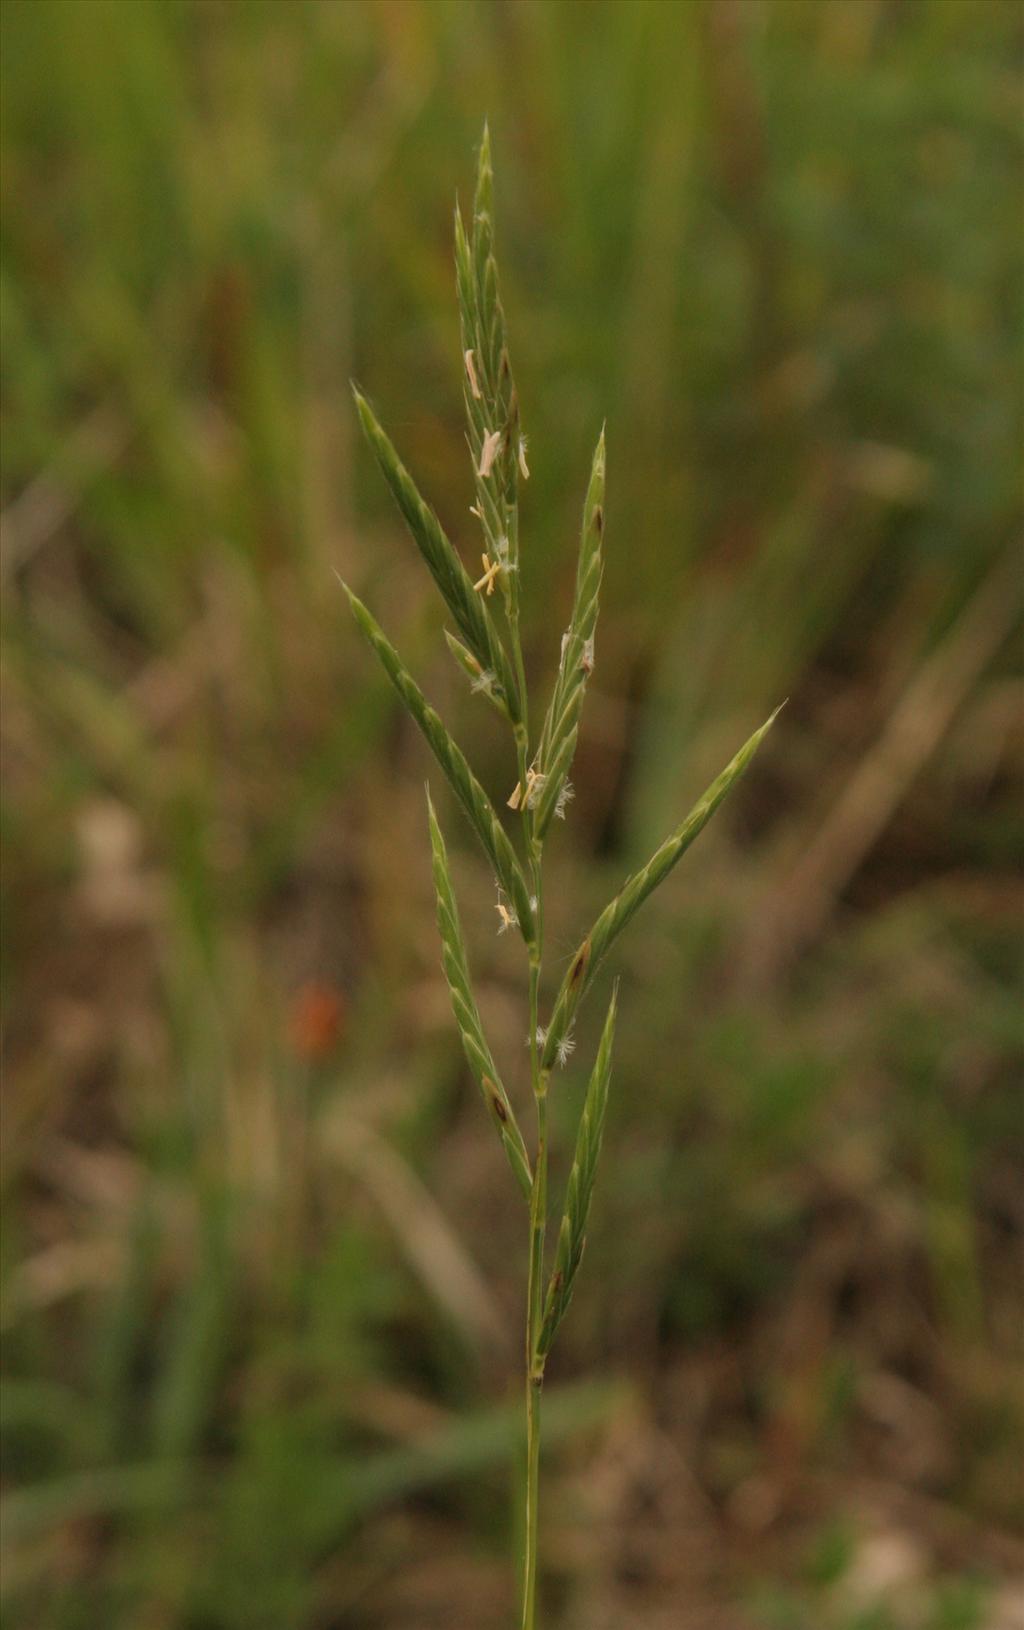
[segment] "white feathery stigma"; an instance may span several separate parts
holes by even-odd
[[[502,534],[497,540],[495,545],[498,565],[503,573],[511,573],[517,571],[517,564],[510,559],[510,547],[508,537]]]
[[[518,926],[518,918],[515,910],[499,898],[495,907],[500,919],[499,926],[497,931],[500,936],[510,928]]]
[[[536,805],[547,779],[545,774],[529,769],[527,773],[527,785],[524,803],[526,808],[532,808]]]

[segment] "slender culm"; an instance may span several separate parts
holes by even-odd
[[[526,1409],[525,1541],[522,1562],[521,1628],[537,1630],[541,1407],[546,1361],[572,1297],[581,1261],[600,1154],[611,1073],[618,991],[613,990],[580,1115],[550,1272],[546,1244],[549,1162],[546,1098],[554,1069],[565,1066],[575,1048],[573,1029],[578,1009],[617,937],[651,892],[667,877],[749,765],[776,714],[752,735],[683,821],[601,912],[569,960],[546,1025],[540,1024],[544,939],[543,846],[553,820],[564,817],[573,793],[570,777],[587,684],[593,670],[605,542],[605,434],[599,433],[583,506],[575,592],[551,695],[536,733],[532,729],[520,630],[520,489],[529,471],[495,262],[493,186],[489,136],[484,127],[471,219],[455,214],[455,267],[461,331],[461,367],[476,518],[481,526],[480,571],[468,569],[408,473],[363,394],[354,392],[359,418],[384,478],[458,631],[445,630],[448,647],[474,692],[492,704],[511,729],[516,781],[493,802],[370,611],[347,589],[355,619],[426,741],[475,832],[495,878],[497,932],[516,931],[524,943],[529,1076],[535,1116],[532,1153],[483,1029],[441,829],[428,790],[427,813],[444,973],[464,1054],[527,1210],[527,1278],[524,1342]],[[506,806],[516,813],[520,832],[518,851],[497,811]]]

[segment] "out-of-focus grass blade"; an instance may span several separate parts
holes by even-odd
[[[427,796],[438,925],[443,947],[443,966],[451,997],[454,1014],[467,1059],[500,1137],[514,1175],[527,1200],[532,1188],[532,1176],[526,1147],[485,1037],[471,988],[464,942],[448,866],[446,847],[428,791]]]
[[[320,1485],[315,1506],[319,1516],[309,1524],[308,1542],[312,1551],[336,1542],[376,1509],[422,1490],[481,1473],[519,1452],[522,1430],[519,1409],[509,1404],[455,1420],[422,1443],[311,1468],[310,1474]],[[195,1462],[149,1460],[141,1464],[104,1467],[41,1483],[7,1494],[0,1504],[0,1523],[5,1545],[27,1541],[67,1521],[148,1510],[170,1512],[185,1500],[203,1499],[203,1478]],[[621,1387],[602,1381],[549,1388],[545,1395],[545,1450],[607,1420],[623,1395]],[[224,1475],[218,1471],[210,1490],[222,1488]]]
[[[182,1286],[171,1314],[167,1355],[153,1396],[153,1445],[160,1458],[174,1459],[195,1452],[214,1410],[219,1382],[229,1351],[234,1305],[232,1292],[237,1273],[230,1256],[228,1220],[215,1206],[203,1218],[196,1271]]]
[[[603,563],[605,441],[603,429],[595,450],[584,508],[574,601],[570,625],[565,634],[557,677],[543,728],[539,756],[539,768],[545,777],[535,816],[535,835],[542,838],[559,804],[574,756],[586,682],[593,667],[593,654]]]
[[[0,1504],[0,1526],[6,1547],[66,1522],[143,1509],[170,1509],[194,1493],[196,1462],[151,1460],[139,1465],[101,1467],[36,1484],[8,1493]]]
[[[365,397],[353,386],[354,397],[361,424],[392,494],[449,610],[482,669],[493,676],[493,684],[514,721],[520,717],[518,692],[507,654],[481,597],[432,509],[425,503]]]
[[[120,1279],[110,1289],[97,1315],[91,1371],[91,1395],[96,1404],[94,1431],[105,1458],[113,1459],[123,1450],[131,1429],[128,1405],[131,1395],[131,1380],[152,1314],[152,1287],[157,1271],[157,1255],[160,1241],[158,1225],[150,1195],[144,1193],[137,1217],[131,1225]]]
[[[553,1271],[548,1288],[536,1356],[541,1361],[548,1353],[559,1325],[571,1301],[575,1278],[582,1255],[594,1182],[601,1145],[610,1078],[617,1000],[617,988],[612,994],[595,1064],[590,1079],[578,1129],[573,1164],[568,1182]]]
[[[568,1035],[580,1000],[612,944],[650,893],[664,880],[701,831],[749,765],[780,710],[776,711],[748,740],[696,804],[679,828],[662,844],[645,866],[628,879],[621,890],[602,912],[572,958],[555,1003],[543,1053],[542,1068],[547,1072],[553,1067],[560,1042]]]
[[[429,705],[399,656],[369,611],[347,586],[343,584],[355,617],[366,637],[375,650],[399,694],[427,741],[470,820],[494,868],[498,882],[512,902],[524,940],[531,945],[534,937],[534,918],[529,895],[521,869],[510,841],[483,789],[438,715]]]

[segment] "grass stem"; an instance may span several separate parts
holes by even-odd
[[[541,1409],[544,1364],[537,1354],[543,1314],[544,1276],[544,1252],[547,1212],[547,1113],[546,1078],[540,1069],[540,1049],[538,1032],[539,996],[543,934],[541,857],[538,849],[534,852],[531,871],[536,903],[535,911],[537,927],[536,949],[530,963],[529,1004],[531,1083],[536,1105],[537,1139],[530,1210],[530,1236],[525,1355],[527,1458],[522,1606],[522,1630],[534,1630],[536,1619],[536,1589],[538,1534]]]
[[[537,1143],[530,1211],[530,1237],[525,1356],[527,1431],[526,1527],[523,1572],[522,1630],[532,1630],[535,1624],[539,1490],[539,1472],[543,1362],[537,1354],[543,1308],[544,1252],[547,1204],[547,1113],[546,1082],[540,1073],[537,1031],[540,958],[539,950],[530,967],[531,1075],[537,1114]]]

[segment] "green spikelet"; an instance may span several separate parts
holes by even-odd
[[[463,351],[463,387],[478,509],[490,560],[501,563],[500,582],[507,607],[514,616],[518,607],[518,483],[521,465],[521,438],[518,399],[510,367],[505,318],[500,297],[494,247],[494,205],[489,133],[485,125],[480,149],[472,219],[467,233],[459,208],[455,213],[456,278]]]
[[[470,650],[485,671],[493,675],[494,693],[514,723],[519,719],[519,695],[508,656],[481,597],[432,509],[426,504],[364,396],[354,385],[353,392],[362,427],[390,490],[408,526],[410,532]]]
[[[493,866],[498,881],[514,906],[522,936],[529,946],[533,941],[535,930],[529,895],[515,852],[483,789],[438,715],[429,705],[399,656],[365,605],[343,584],[354,615],[368,641],[372,645],[405,705],[422,732],[468,816]]]
[[[667,876],[702,830],[750,763],[778,714],[778,710],[754,733],[700,799],[677,830],[660,847],[644,867],[628,879],[619,893],[602,912],[574,955],[557,996],[542,1057],[542,1068],[549,1072],[555,1061],[559,1042],[570,1032],[580,999],[591,982],[606,953],[643,902]]]
[[[603,429],[594,454],[584,510],[572,617],[564,638],[558,673],[543,728],[538,763],[545,779],[534,817],[534,834],[539,841],[544,835],[557,808],[574,757],[586,682],[593,667],[594,645],[603,563],[605,444]]]
[[[609,1086],[617,1003],[617,987],[613,992],[578,1128],[573,1164],[567,1186],[565,1208],[561,1223],[552,1275],[548,1287],[536,1354],[541,1362],[545,1358],[571,1299],[585,1241],[586,1228],[602,1138]]]
[[[446,629],[444,633],[445,641],[452,656],[469,680],[474,691],[483,695],[507,718],[509,717],[506,699],[499,686],[495,684],[490,674],[486,673],[482,666],[467,647]]]
[[[466,953],[448,865],[446,848],[428,790],[427,796],[438,926],[442,942],[443,966],[450,993],[454,1015],[468,1063],[482,1094],[487,1111],[498,1132],[514,1175],[525,1197],[529,1199],[532,1186],[532,1176],[525,1144],[484,1034],[471,988]]]

